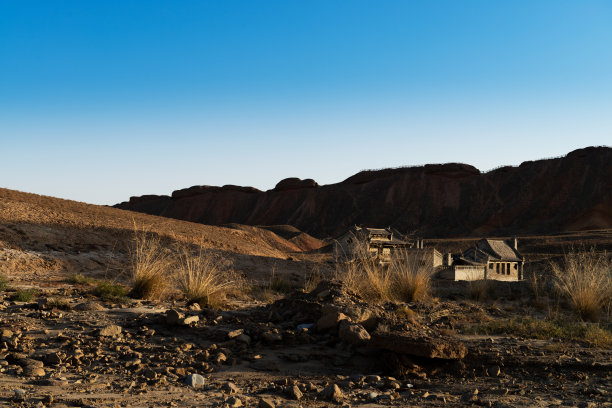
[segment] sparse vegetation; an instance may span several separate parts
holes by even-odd
[[[402,305],[395,309],[395,314],[399,317],[405,319],[410,322],[414,324],[417,320],[417,316],[418,317],[417,313],[408,307],[404,305]]]
[[[201,249],[195,254],[187,248],[183,248],[178,266],[176,277],[176,281],[178,288],[189,302],[195,302],[202,305],[219,306],[223,301],[227,293],[241,285],[236,274],[228,268],[210,252],[206,252]]]
[[[47,304],[46,302],[47,307],[65,310],[70,308],[70,304],[66,298],[59,296],[55,296],[47,298]]]
[[[551,262],[551,268],[555,277],[556,286],[560,293],[568,298],[579,315],[583,320],[595,321],[599,320],[603,311],[611,306],[612,300],[612,262],[606,253],[600,254],[593,248],[587,251],[573,251],[565,255],[562,262]]]
[[[106,301],[121,302],[126,300],[129,291],[125,286],[115,283],[108,281],[101,281],[100,280],[93,291],[93,295],[97,296]]]
[[[390,267],[391,282],[392,286],[391,291],[395,299],[400,301],[411,302],[417,301],[422,302],[429,300],[431,297],[431,279],[433,272],[433,267],[431,263],[420,261],[422,260],[412,259],[405,253],[400,253],[397,257],[393,258]]]
[[[4,291],[9,288],[10,284],[10,280],[9,279],[6,275],[2,274],[0,274],[0,291]]]
[[[272,268],[268,284],[268,289],[274,292],[281,293],[285,293],[289,292],[293,289],[290,283],[280,275],[276,273],[276,268]]]
[[[348,287],[368,301],[382,301],[423,302],[429,300],[431,295],[431,284],[432,268],[425,265],[421,265],[418,260],[413,259],[404,252],[400,252],[394,256],[388,265],[380,265],[377,260],[370,259],[366,256],[359,257],[359,259],[339,266],[339,275]]]
[[[10,298],[11,300],[19,302],[31,302],[37,295],[38,297],[38,291],[34,289],[18,289]]]
[[[596,324],[578,323],[561,320],[550,321],[546,320],[541,320],[527,317],[504,320],[491,320],[485,323],[469,327],[465,331],[469,333],[487,334],[510,335],[520,337],[544,339],[555,338],[563,340],[576,341],[581,341],[599,347],[608,347],[612,345],[612,332]]]
[[[162,245],[159,236],[155,236],[145,231],[138,230],[135,226],[135,234],[132,247],[130,249],[130,272],[132,283],[132,288],[130,292],[130,296],[143,299],[162,299],[167,292],[169,287],[169,272],[172,265],[172,261],[168,253]]]
[[[389,300],[391,296],[390,290],[391,286],[391,282],[388,269],[377,264],[375,261],[367,259],[358,259],[338,266],[338,274],[348,288],[358,294],[367,301],[374,302]]]
[[[318,268],[316,268],[311,271],[308,275],[304,283],[304,287],[303,290],[307,293],[308,293],[314,290],[317,286],[323,279],[323,276],[321,272]]]
[[[75,273],[71,275],[66,279],[67,284],[68,283],[75,284],[88,285],[96,283],[96,279],[89,277],[86,276],[81,273]]]
[[[468,281],[468,293],[471,298],[478,301],[483,301],[489,298],[494,296],[495,288],[495,284],[493,281],[486,279],[479,279],[479,280]]]

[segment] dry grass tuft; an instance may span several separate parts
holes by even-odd
[[[493,281],[486,279],[480,279],[476,280],[468,281],[468,293],[471,298],[477,301],[483,301],[491,297],[494,297],[495,285]]]
[[[433,273],[433,266],[431,262],[424,261],[410,258],[405,251],[398,256],[394,257],[389,267],[391,276],[392,286],[391,290],[395,299],[400,301],[409,302],[424,302],[431,299],[431,289],[432,285],[431,281]]]
[[[0,291],[4,291],[10,287],[10,282],[9,278],[5,275],[0,273]]]
[[[323,274],[318,266],[315,266],[309,273],[304,283],[304,289],[303,287],[304,292],[309,293],[314,290],[317,286],[324,278]]]
[[[612,302],[612,262],[606,253],[599,254],[593,248],[583,252],[573,251],[565,255],[560,263],[551,262],[551,268],[554,274],[557,289],[570,300],[581,319],[591,321],[599,320],[603,311],[611,306]]]
[[[196,254],[188,248],[182,248],[176,275],[176,282],[179,289],[188,301],[198,303],[204,306],[219,307],[223,302],[227,294],[233,291],[239,290],[242,285],[241,280],[235,272],[225,265],[211,252],[204,252],[201,248]]]
[[[169,272],[172,266],[173,262],[168,253],[162,244],[159,237],[141,230],[141,232],[135,228],[135,234],[132,247],[130,250],[131,260],[130,271],[132,283],[132,289],[129,296],[144,299],[161,299],[166,295],[169,288]]]
[[[434,267],[422,265],[418,260],[411,257],[407,251],[401,251],[395,254],[390,263],[385,265],[380,265],[377,260],[370,259],[365,255],[367,251],[362,251],[364,256],[358,256],[354,261],[338,265],[338,275],[343,280],[347,287],[357,293],[367,301],[375,302],[388,301],[417,302],[425,302],[431,299],[431,279]]]

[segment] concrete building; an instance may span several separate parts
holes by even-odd
[[[458,256],[454,257],[445,257],[445,265],[447,268],[440,273],[440,277],[457,281],[462,280],[481,280],[518,281],[523,279],[524,257],[519,253],[517,238],[509,240],[482,239],[477,242],[475,246],[468,249]]]

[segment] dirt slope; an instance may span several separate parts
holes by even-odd
[[[221,251],[231,259],[268,260],[264,262],[281,262],[303,247],[270,231],[256,227],[242,226],[231,228],[211,226],[154,216],[102,206],[93,205],[4,189],[0,189],[0,272],[28,281],[39,281],[44,274],[44,280],[62,279],[67,273],[84,272],[103,275],[113,269],[122,267],[127,262],[128,246],[134,235],[134,225],[160,235],[169,243],[175,242],[196,243],[206,248]]]
[[[251,225],[290,224],[309,234],[321,237],[336,236],[353,224],[384,226],[391,225],[400,230],[431,237],[533,234],[612,227],[612,147],[591,147],[574,151],[561,158],[525,162],[517,167],[505,167],[484,173],[469,165],[458,163],[361,172],[340,183],[320,186],[311,180],[300,182],[296,179],[283,180],[272,190],[263,192],[250,187],[227,186],[221,187],[199,186],[173,192],[171,196],[150,196],[134,197],[116,207],[174,218],[216,225],[232,222]]]

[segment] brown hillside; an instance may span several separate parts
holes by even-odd
[[[68,273],[83,272],[94,272],[100,275],[107,274],[114,268],[124,266],[127,259],[128,246],[134,235],[134,225],[159,235],[168,242],[197,243],[203,247],[224,252],[231,259],[259,259],[259,264],[282,262],[291,254],[305,247],[277,235],[271,231],[251,226],[237,226],[230,228],[204,225],[101,206],[26,193],[0,188],[0,271],[16,279],[36,280],[44,274],[46,281],[50,272],[59,280]]]
[[[287,179],[280,182],[275,189],[263,192],[252,188],[232,186],[216,187],[202,186],[176,191],[170,196],[150,196],[134,197],[116,207],[174,218],[215,225],[231,222],[252,225],[290,224],[310,234],[323,237],[336,236],[352,225],[391,226],[406,232],[414,232],[427,237],[545,234],[573,230],[612,228],[612,147],[591,147],[574,151],[561,158],[525,162],[517,167],[504,167],[485,173],[469,165],[456,163],[361,172],[340,183],[321,186],[311,180]]]

